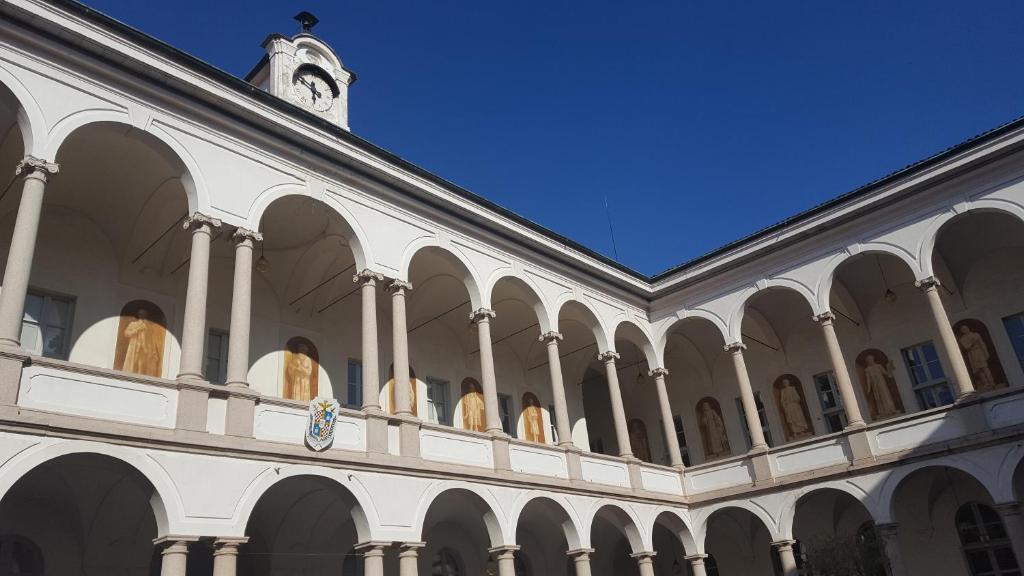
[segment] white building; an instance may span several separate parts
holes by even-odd
[[[1024,553],[1024,446],[1024,120],[1010,123],[656,277],[639,275],[350,134],[347,93],[355,77],[329,47],[308,32],[266,39],[266,58],[242,81],[72,1],[10,0],[0,5],[0,168],[7,183],[0,198],[0,257],[5,265],[0,307],[0,576],[16,575],[513,575],[793,575],[844,555],[867,558],[867,574],[1015,576]],[[303,443],[312,396],[334,397],[344,404],[332,447],[318,452]]]

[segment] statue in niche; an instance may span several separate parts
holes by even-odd
[[[522,410],[524,425],[525,439],[530,442],[545,443],[545,437],[543,419],[543,414],[539,400],[533,393],[528,392],[523,395],[522,400],[523,409]]]
[[[415,372],[411,364],[409,367],[409,381],[410,391],[411,413],[414,416],[418,416],[417,397],[417,389],[418,387]],[[389,379],[386,385],[389,392],[389,398],[390,414],[397,414],[397,406],[395,396],[395,389],[394,368],[393,363],[389,368]]]
[[[627,424],[627,430],[634,456],[646,462],[653,462],[645,423],[640,419],[630,419]]]
[[[974,388],[980,391],[989,391],[1008,386],[1006,376],[998,357],[989,333],[986,327],[981,321],[973,319],[967,319],[957,322],[954,326],[954,330],[972,381]]]
[[[136,374],[160,377],[162,373],[164,346],[166,331],[165,317],[160,308],[151,302],[144,300],[136,300],[125,305],[121,311],[115,348],[114,369]]]
[[[319,369],[317,349],[313,343],[304,337],[294,337],[287,342],[285,349],[284,392],[285,398],[307,402],[317,397],[318,391],[318,375]]]
[[[791,441],[810,437],[814,434],[802,386],[798,378],[791,374],[785,374],[776,379],[773,385],[777,404],[787,440]]]
[[[480,432],[484,432],[486,423],[485,418],[485,404],[481,386],[474,378],[467,378],[463,380],[461,387],[463,428],[469,430]]]
[[[706,397],[698,402],[697,408],[699,425],[701,430],[705,460],[708,461],[730,455],[731,450],[719,403],[713,397]]]
[[[858,357],[856,362],[865,397],[868,403],[872,419],[877,420],[893,417],[904,413],[904,409],[894,377],[895,366],[882,351],[875,349],[869,349],[862,352]]]

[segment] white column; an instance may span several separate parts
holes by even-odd
[[[239,552],[239,546],[248,541],[248,538],[217,539],[214,543],[213,564],[213,576],[236,576],[237,568],[237,560]]]
[[[653,564],[653,558],[658,553],[651,551],[645,551],[637,553],[631,554],[631,557],[637,561],[640,576],[655,576]]]
[[[958,399],[971,395],[975,392],[968,370],[937,289],[940,284],[938,279],[933,277],[916,282],[917,286],[923,290],[927,299],[942,345],[951,364],[951,375]]]
[[[745,418],[750,433],[752,446],[751,451],[762,451],[768,449],[765,440],[757,411],[756,404],[744,359],[743,350],[747,347],[739,341],[725,346],[726,350],[730,352],[733,360],[738,385]]]
[[[376,283],[383,280],[383,276],[367,269],[360,272],[353,277],[353,282],[358,283],[360,287],[362,307],[362,410],[377,413],[382,412],[379,399],[380,392],[378,341],[376,297]]]
[[[1021,506],[1021,502],[1007,502],[1009,503],[996,504],[994,507],[1001,517],[1016,558],[1018,566],[1024,566],[1024,517],[1022,517]]]
[[[876,524],[876,530],[880,540],[885,557],[888,576],[908,576],[904,566],[898,540],[898,523]]]
[[[604,362],[614,424],[619,450],[619,455],[623,457],[633,457],[621,394],[617,373],[616,360],[621,356],[613,351],[607,351],[598,355],[598,359]]]
[[[15,348],[20,347],[20,334],[31,271],[48,174],[56,174],[59,169],[58,164],[50,163],[27,155],[16,167],[15,175],[24,177],[22,193],[9,249],[0,297],[0,346]]]
[[[405,292],[412,289],[412,284],[397,279],[391,281],[387,287],[392,295],[392,326],[393,348],[393,361],[395,413],[401,415],[412,416],[408,350],[408,339],[405,304]]]
[[[707,576],[705,565],[706,554],[695,554],[687,556],[684,558],[690,565],[692,576]]]
[[[470,319],[477,327],[481,373],[481,386],[485,403],[485,414],[486,432],[494,434],[503,433],[499,414],[496,379],[495,375],[490,327],[490,320],[496,316],[495,311],[482,308],[470,313]]]
[[[221,221],[196,213],[185,221],[184,228],[192,231],[192,236],[184,319],[182,334],[180,366],[178,380],[203,380],[203,360],[206,335],[206,317],[210,248],[213,228],[221,225]]]
[[[847,428],[860,428],[866,426],[861,411],[852,383],[850,375],[838,339],[834,325],[834,315],[830,312],[825,312],[819,315],[814,316],[814,320],[821,326],[827,349],[840,396],[842,400],[848,423]]]
[[[255,242],[262,242],[262,236],[257,232],[239,228],[234,232],[235,252],[233,285],[228,346],[227,373],[227,386],[248,387],[247,381],[250,362],[250,349],[253,252]]]
[[[576,576],[591,576],[590,560],[590,556],[594,551],[594,549],[586,548],[582,548],[580,549],[570,550],[566,553],[572,560],[574,564]]]
[[[354,546],[355,551],[362,553],[364,564],[364,576],[384,576],[384,548],[391,544],[388,542],[368,542]]]
[[[424,542],[406,542],[401,544],[399,555],[399,576],[418,576],[418,550],[426,546]]]
[[[165,546],[161,552],[161,569],[160,576],[186,576],[188,548],[188,542],[180,540],[162,541],[157,540],[156,544]]]
[[[563,338],[561,334],[555,331],[551,331],[541,335],[539,339],[546,346],[552,394],[554,404],[556,429],[558,436],[558,445],[563,446],[569,446],[573,445],[562,373],[559,349],[559,342]]]
[[[516,576],[515,569],[515,552],[519,550],[520,546],[511,545],[492,548],[488,551],[496,561],[498,569],[498,576]]]
[[[795,540],[785,540],[781,541],[773,542],[772,545],[775,549],[778,556],[783,576],[799,576],[793,548]]]
[[[673,467],[682,468],[683,466],[679,444],[675,429],[672,412],[666,386],[666,377],[670,372],[664,368],[656,368],[650,371],[650,375],[654,377],[660,412],[664,431],[664,435],[668,444],[668,448],[670,459],[670,463]]]

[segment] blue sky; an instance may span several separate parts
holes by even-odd
[[[603,204],[608,197],[620,261],[644,273],[657,273],[794,214],[1024,113],[1024,81],[1020,58],[1024,51],[1024,1],[830,3],[766,2],[458,1],[190,1],[89,0],[86,4],[234,74],[243,76],[261,56],[260,42],[270,32],[297,32],[292,16],[304,8],[321,18],[314,32],[334,46],[346,65],[360,75],[349,96],[353,132],[419,165],[604,254],[614,257]]]

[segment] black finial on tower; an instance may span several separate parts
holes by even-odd
[[[307,11],[302,11],[293,18],[300,23],[302,33],[310,33],[312,28],[320,21],[314,15]]]

